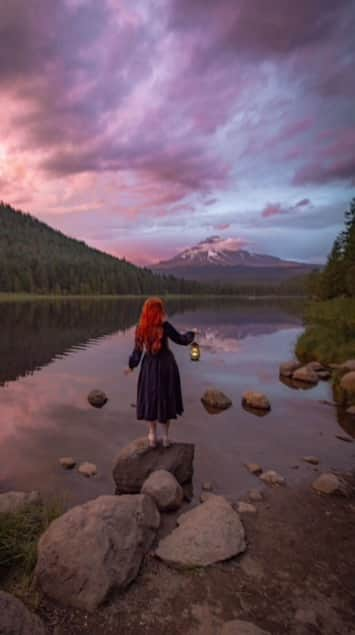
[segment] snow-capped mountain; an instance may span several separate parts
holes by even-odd
[[[229,279],[249,276],[265,278],[281,279],[309,272],[317,266],[293,261],[284,260],[270,255],[254,253],[245,249],[245,243],[241,240],[233,238],[222,238],[218,236],[212,236],[181,252],[171,259],[153,265],[152,269],[157,271],[191,279]]]

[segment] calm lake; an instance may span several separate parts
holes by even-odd
[[[134,331],[142,303],[138,300],[44,301],[0,304],[0,491],[40,489],[44,494],[63,496],[69,505],[114,491],[111,470],[115,456],[124,445],[146,433],[145,425],[135,419],[136,384],[137,372],[128,377],[123,374],[133,342]],[[261,482],[243,467],[244,462],[257,462],[265,469],[275,469],[285,476],[289,485],[315,476],[312,466],[301,461],[304,455],[317,455],[321,469],[347,470],[354,465],[355,445],[337,439],[336,434],[352,431],[333,406],[322,404],[321,400],[332,400],[331,388],[326,381],[309,390],[296,390],[280,382],[278,373],[279,363],[293,357],[293,346],[302,329],[302,305],[292,300],[208,301],[191,300],[168,302],[170,320],[179,331],[198,327],[202,355],[200,362],[190,362],[190,348],[171,345],[180,367],[186,414],[172,426],[172,438],[196,443],[195,476],[195,493],[199,494],[202,481],[211,481],[216,491],[236,498]],[[203,391],[211,385],[222,390],[234,401],[230,409],[217,415],[208,415],[200,401]],[[266,392],[272,404],[271,413],[258,418],[241,407],[241,394],[248,389]],[[64,471],[57,461],[61,456],[73,456],[78,462],[89,461],[97,465],[98,475],[88,480],[76,471]],[[87,402],[87,393],[94,388],[104,389],[110,399],[102,410],[93,409]]]

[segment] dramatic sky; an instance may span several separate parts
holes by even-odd
[[[323,261],[342,223],[343,213],[355,191],[355,0],[43,0],[0,0],[0,198],[91,245],[139,263],[149,263],[169,256],[213,234],[232,239],[252,250],[307,261]]]

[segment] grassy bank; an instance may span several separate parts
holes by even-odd
[[[62,514],[64,510],[64,504],[57,499],[43,504],[30,504],[18,512],[0,513],[0,582],[2,586],[20,596],[27,595],[30,589],[37,558],[37,547],[40,537],[48,527],[51,522]]]
[[[325,364],[343,362],[350,358],[355,358],[355,299],[340,298],[323,302],[311,303],[307,308],[305,314],[306,329],[297,342],[295,351],[297,358],[304,362],[316,360]]]

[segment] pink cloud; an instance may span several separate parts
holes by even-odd
[[[220,223],[222,224],[218,224],[214,225],[214,229],[218,231],[224,231],[230,228],[231,226],[230,224],[226,223]]]

